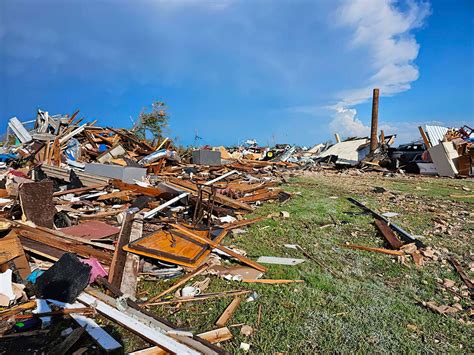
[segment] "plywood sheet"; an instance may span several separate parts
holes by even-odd
[[[120,228],[112,226],[104,222],[98,221],[89,221],[77,225],[60,229],[63,233],[70,235],[85,238],[91,240],[100,239],[112,236],[120,232]]]

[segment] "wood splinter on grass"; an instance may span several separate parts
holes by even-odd
[[[230,303],[216,322],[216,326],[223,327],[228,321],[232,316],[240,304],[242,300],[240,297],[235,297]]]

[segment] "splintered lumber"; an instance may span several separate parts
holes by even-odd
[[[422,126],[419,126],[418,128],[425,145],[425,149],[427,150],[427,149],[431,148],[431,145],[429,140]]]
[[[37,227],[38,230],[44,231],[48,233],[53,234],[59,237],[82,243],[112,251],[116,250],[115,249],[114,247],[108,244],[97,242],[93,242],[90,240],[86,238],[65,233],[61,230],[55,230],[43,227]],[[62,229],[67,231],[67,228]]]
[[[133,192],[148,196],[154,197],[158,197],[163,195],[167,193],[167,192],[156,187],[143,187],[138,185],[130,184],[123,182],[120,180],[114,180],[113,179],[112,184],[122,191],[126,191]]]
[[[124,216],[120,232],[118,237],[116,246],[110,266],[108,280],[109,284],[110,283],[119,289],[122,281],[124,267],[125,265],[127,252],[122,249],[128,242],[129,244],[132,227],[133,222],[134,214],[130,213],[124,213]]]
[[[135,298],[137,284],[139,271],[140,256],[127,252],[126,252],[124,268],[123,268],[121,284],[120,289],[123,293],[129,296],[133,299]],[[141,238],[143,229],[143,216],[139,214],[136,214],[132,224],[130,235],[129,242],[132,242],[136,240]]]
[[[190,238],[201,243],[207,244],[214,248],[218,249],[237,259],[243,263],[256,269],[260,271],[265,272],[267,268],[235,252],[234,251],[219,244],[210,239],[202,237],[177,224],[172,224],[171,226],[186,235]]]
[[[202,265],[192,272],[188,274],[177,282],[174,285],[148,300],[147,303],[151,303],[159,299],[165,295],[175,290],[183,285],[194,277],[204,272],[208,269],[210,265],[208,264],[204,264]]]
[[[0,312],[0,318],[8,318],[12,316],[20,313],[26,310],[33,309],[36,307],[36,301],[32,300],[34,301],[29,301],[25,303],[18,305],[15,306],[11,308]]]
[[[267,218],[268,217],[263,216],[262,217],[258,217],[251,219],[246,219],[229,223],[222,225],[223,228],[227,230],[230,230],[244,227],[245,226],[256,223],[263,220]]]
[[[474,293],[474,285],[473,283],[466,274],[463,269],[459,262],[453,257],[449,257],[451,258],[449,259],[453,266],[456,270],[462,280],[468,288],[471,294]]]
[[[98,197],[96,201],[103,201],[111,199],[119,199],[125,201],[130,201],[132,196],[137,195],[137,193],[131,191],[125,190],[123,191],[112,192]]]
[[[232,334],[228,328],[224,327],[206,332],[197,335],[199,337],[213,344],[221,342],[232,339]]]
[[[67,252],[72,252],[87,258],[95,258],[104,264],[109,265],[112,259],[112,255],[103,250],[99,250],[87,245],[80,244],[70,239],[61,238],[54,234],[40,229],[16,222],[14,225],[13,230],[20,236],[45,245],[47,247],[52,247]]]
[[[8,261],[13,263],[21,278],[24,280],[31,272],[30,266],[19,238],[18,237],[15,232],[11,231],[4,237],[0,241],[0,271],[6,271],[2,268],[9,268]]]
[[[279,284],[298,283],[303,283],[306,281],[302,280],[298,280],[280,279],[242,279],[241,282],[252,283],[272,284]]]
[[[82,308],[64,309],[56,311],[47,312],[39,313],[34,313],[22,315],[19,315],[15,316],[16,321],[17,320],[21,320],[46,317],[61,316],[73,314],[92,314],[94,313],[94,309],[90,307],[80,307]]]
[[[127,208],[128,207],[124,207],[110,211],[96,213],[88,214],[82,214],[78,216],[80,220],[81,219],[100,219],[104,217],[107,217],[116,215],[126,210]]]
[[[223,327],[228,321],[241,303],[242,299],[241,297],[235,297],[226,308],[217,321],[216,321],[215,325],[221,327]]]
[[[60,259],[60,258],[66,251],[61,250],[57,248],[52,247],[33,240],[19,236],[23,248],[26,252],[40,256],[46,259],[54,262]]]
[[[62,196],[62,195],[71,194],[69,193],[75,194],[85,192],[96,189],[100,190],[106,187],[108,185],[104,184],[95,184],[97,185],[93,185],[79,188],[67,190],[59,191],[53,193],[53,197]]]
[[[181,343],[169,336],[161,332],[155,330],[149,326],[139,321],[98,299],[88,294],[83,292],[76,298],[81,302],[88,306],[94,306],[99,313],[117,323],[123,326],[127,329],[140,336],[152,343],[157,345],[171,352],[178,354],[182,354],[197,355],[201,353]]]
[[[240,198],[239,201],[242,202],[249,203],[259,201],[263,201],[277,199],[279,195],[283,190],[279,189],[271,190],[269,191],[265,189],[264,191],[258,191],[254,194]]]
[[[188,298],[172,299],[174,300],[156,302],[154,303],[146,304],[145,307],[160,305],[170,304],[177,303],[183,303],[187,302],[202,301],[215,298],[220,298],[224,297],[237,296],[247,294],[253,292],[249,290],[236,290],[234,291],[227,291],[215,293],[203,294]]]
[[[383,221],[379,220],[376,219],[374,222],[376,226],[380,232],[393,249],[401,249],[399,248],[403,246],[403,244],[397,237],[388,224]]]
[[[235,209],[242,209],[248,211],[252,211],[252,206],[216,192],[214,199],[217,203],[231,207]],[[181,179],[170,177],[168,181],[171,184],[184,189],[188,191],[188,195],[190,193],[196,195],[198,191],[198,186],[190,181],[185,181]],[[207,182],[202,185],[204,185],[203,190],[209,193],[212,193],[211,189],[208,187],[216,182],[237,172],[235,169],[217,178]]]
[[[396,256],[401,256],[405,255],[404,252],[396,250],[392,250],[383,248],[370,247],[357,245],[351,244],[341,244],[342,247],[359,250],[362,250],[374,252],[386,254]]]

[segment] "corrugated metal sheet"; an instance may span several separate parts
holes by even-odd
[[[334,155],[338,157],[337,164],[343,164],[355,166],[368,154],[369,150],[368,144],[370,141],[366,138],[352,140],[340,142],[333,145],[326,150],[316,156],[316,158],[320,158],[329,156]]]
[[[432,146],[435,146],[442,142],[446,133],[449,129],[447,127],[431,125],[425,125],[425,131]]]

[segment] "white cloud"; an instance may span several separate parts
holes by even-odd
[[[356,116],[356,109],[346,109],[366,101],[371,98],[373,88],[378,87],[382,96],[390,96],[410,89],[412,82],[418,79],[419,73],[414,61],[418,55],[419,45],[411,31],[423,25],[423,22],[430,13],[430,5],[424,1],[419,3],[410,0],[406,2],[407,9],[403,10],[395,5],[395,0],[356,0],[344,3],[339,10],[339,24],[355,30],[350,45],[352,49],[365,49],[369,54],[369,59],[367,65],[371,68],[373,73],[361,87],[344,91],[339,94],[339,101],[334,107],[336,112],[330,127],[334,128],[344,121],[347,135],[359,135],[360,132],[369,130]]]
[[[336,112],[332,121],[330,124],[330,128],[333,132],[338,133],[344,136],[367,136],[369,132],[369,127],[365,126],[360,120],[355,117],[357,112],[355,109],[339,107],[335,108]]]

